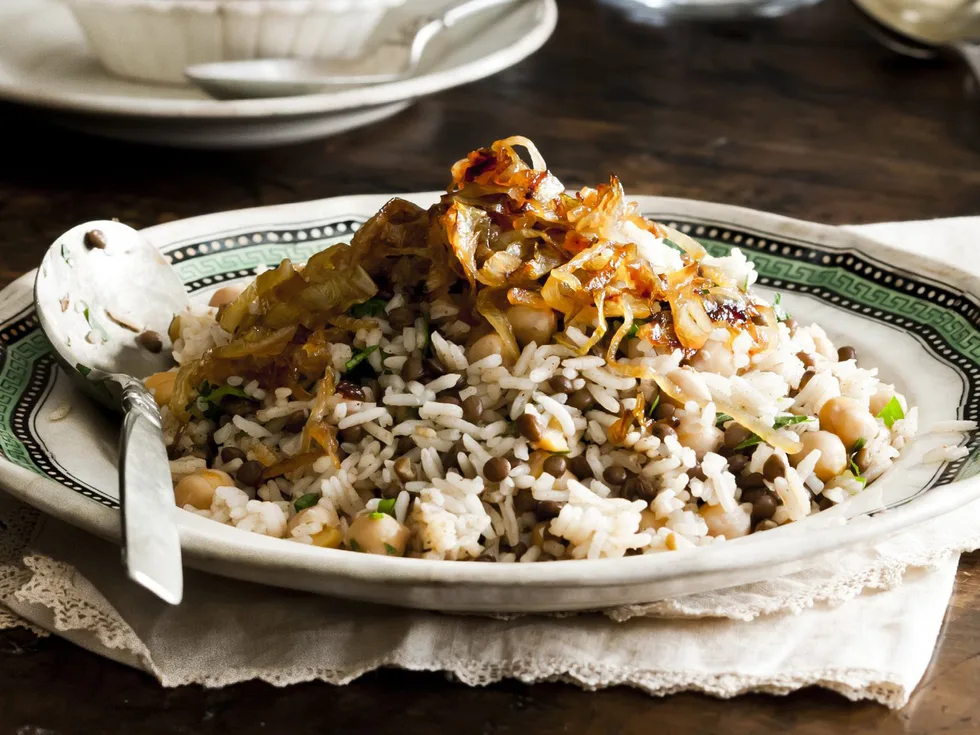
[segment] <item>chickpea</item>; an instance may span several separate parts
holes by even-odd
[[[790,457],[791,464],[795,467],[810,453],[814,450],[819,450],[821,454],[814,471],[820,481],[826,482],[843,472],[847,466],[847,451],[844,444],[837,435],[825,430],[815,431],[805,432],[800,436],[801,450]]]
[[[704,506],[698,511],[708,527],[709,535],[714,536],[723,536],[727,539],[739,538],[748,535],[751,530],[751,505],[747,503],[736,506],[732,511],[726,511],[721,505],[711,506]]]
[[[215,490],[219,487],[234,487],[235,485],[231,477],[226,473],[219,470],[205,469],[196,472],[181,479],[174,488],[175,503],[180,507],[187,505],[203,510],[210,508]]]
[[[160,407],[169,404],[172,396],[177,373],[174,371],[164,372],[156,373],[146,378],[144,382],[145,386],[153,395],[156,402]]]
[[[514,361],[505,354],[504,344],[502,338],[495,332],[491,332],[476,340],[469,348],[467,352],[467,358],[470,363],[476,362],[494,354],[500,354],[503,358],[503,364],[508,367],[512,365]]]
[[[229,285],[216,290],[212,295],[209,301],[209,307],[222,307],[234,301],[244,290],[244,286],[240,285]]]
[[[897,397],[904,410],[907,406],[903,396],[897,393],[894,386],[888,384],[880,383],[875,394],[870,398],[870,412],[873,416],[877,416],[881,412],[892,397]]]
[[[314,505],[310,507],[300,511],[290,519],[287,525],[287,530],[291,533],[299,526],[307,524],[319,524],[325,527],[329,519],[329,515],[325,509],[318,505]]]
[[[684,446],[692,448],[700,461],[706,453],[716,451],[724,442],[724,432],[715,426],[704,426],[699,421],[685,420],[676,429],[678,441]]]
[[[359,516],[352,522],[348,531],[348,542],[352,550],[381,555],[403,556],[410,536],[409,530],[390,515],[379,513],[372,513]]]
[[[338,528],[325,528],[318,533],[311,536],[312,545],[323,548],[339,548],[343,541],[343,535]]]
[[[821,408],[819,414],[821,428],[837,435],[849,451],[862,438],[867,441],[874,437],[877,430],[877,423],[870,413],[857,401],[851,398],[840,396],[828,400]]]
[[[709,340],[694,356],[689,362],[690,366],[702,371],[714,373],[727,377],[734,375],[737,371],[734,361],[734,355],[729,343],[713,340]]]
[[[506,315],[511,324],[517,340],[522,348],[533,341],[539,346],[549,344],[557,328],[556,318],[554,312],[551,308],[541,309],[523,305],[514,305],[507,310]]]

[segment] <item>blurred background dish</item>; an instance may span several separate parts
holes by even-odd
[[[538,0],[515,7],[512,13],[498,8],[463,22],[433,39],[416,76],[402,81],[293,98],[217,101],[188,85],[149,85],[109,75],[91,52],[70,10],[58,0],[0,0],[0,99],[31,106],[62,125],[110,138],[194,148],[250,148],[311,140],[375,122],[399,112],[417,98],[488,77],[516,64],[539,49],[553,33],[558,15],[555,0]],[[428,12],[446,3],[418,3]],[[492,23],[492,33],[475,32]]]
[[[221,61],[276,57],[311,59],[350,59],[361,55],[368,40],[390,8],[402,5],[406,0],[65,0],[84,31],[92,49],[107,70],[122,77],[154,82],[184,83],[183,69],[189,65]]]

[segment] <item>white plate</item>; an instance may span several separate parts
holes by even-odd
[[[514,611],[572,610],[641,602],[744,583],[807,567],[825,552],[883,537],[961,506],[979,496],[977,437],[924,435],[903,452],[901,460],[854,502],[775,530],[698,549],[610,560],[517,564],[487,564],[392,558],[317,548],[240,531],[178,510],[179,526],[187,565],[256,582],[390,604],[445,610]],[[672,199],[638,197],[642,212],[700,237],[713,252],[738,244],[757,265],[762,287],[782,291],[785,306],[797,319],[821,322],[836,342],[854,344],[865,363],[877,366],[920,410],[920,427],[955,418],[977,419],[980,408],[980,304],[980,279],[948,266],[883,246],[846,231],[732,207]],[[32,274],[27,274],[0,294],[0,450],[0,484],[32,505],[101,536],[118,538],[118,496],[115,465],[118,419],[91,405],[53,365],[49,349],[34,320],[31,300]],[[204,299],[223,282],[249,276],[257,265],[276,265],[285,255],[300,261],[330,243],[345,239],[386,201],[386,196],[359,196],[217,214],[158,226],[143,232],[166,253],[195,298]],[[944,441],[967,441],[970,457],[943,466],[921,464],[922,453]],[[62,421],[51,421],[52,411],[67,401],[73,409]],[[424,206],[437,200],[436,193],[409,196]],[[890,509],[866,517],[866,510]]]
[[[404,109],[413,99],[491,76],[523,60],[541,47],[553,32],[557,19],[556,0],[534,0],[502,16],[495,14],[477,16],[448,30],[433,42],[418,76],[403,81],[300,97],[225,101],[213,100],[190,86],[144,85],[109,76],[88,49],[83,36],[69,10],[56,0],[0,0],[0,99],[46,110],[56,122],[92,133],[134,141],[192,147],[248,147],[310,140],[374,122]],[[486,18],[493,18],[493,33],[472,32]]]

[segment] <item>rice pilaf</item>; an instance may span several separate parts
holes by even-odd
[[[568,195],[529,140],[516,136],[472,153],[452,167],[453,182],[439,203],[428,209],[393,198],[345,244],[333,245],[300,266],[285,261],[244,288],[225,287],[203,306],[175,316],[170,335],[178,368],[146,380],[162,408],[177,504],[189,511],[252,532],[323,547],[432,559],[518,562],[618,557],[705,545],[794,522],[860,493],[892,464],[916,433],[917,412],[848,346],[835,346],[818,325],[805,326],[755,292],[756,269],[736,247],[726,257],[711,257],[693,238],[640,216],[617,180]],[[514,149],[527,148],[530,166]]]

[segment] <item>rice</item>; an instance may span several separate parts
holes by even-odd
[[[239,354],[213,375],[225,375],[225,400],[206,381],[176,381],[193,390],[161,411],[179,505],[224,525],[308,545],[437,560],[537,563],[562,559],[607,559],[710,545],[803,519],[829,505],[846,502],[898,461],[907,445],[916,441],[919,412],[880,379],[877,370],[846,353],[819,327],[776,316],[776,310],[746,291],[757,278],[753,265],[737,248],[723,256],[680,255],[608,185],[557,203],[533,197],[555,187],[552,176],[533,176],[512,233],[497,220],[507,215],[513,181],[494,190],[492,207],[482,209],[468,196],[480,187],[476,177],[467,183],[467,209],[455,211],[457,228],[433,239],[439,256],[408,240],[447,227],[456,189],[428,214],[395,199],[379,215],[383,268],[361,259],[367,236],[317,255],[335,266],[318,273],[341,274],[345,282],[305,296],[300,322],[282,328],[295,310],[269,311],[302,287],[314,261],[289,286],[229,313],[196,306],[180,316],[173,357],[192,372],[206,355]],[[330,291],[371,293],[346,314],[306,311]],[[671,271],[691,266],[703,283],[673,302],[655,289],[681,289]],[[950,442],[924,452],[923,462],[947,462],[965,457],[970,450]],[[497,249],[475,242],[464,258],[459,238],[519,238]],[[974,421],[942,421],[931,429],[944,434],[977,430]],[[558,227],[528,233],[539,213],[566,218]],[[603,301],[591,287],[578,292],[569,285],[584,272],[590,282],[604,282]],[[486,170],[479,177],[527,172],[521,161]],[[579,237],[565,250],[550,241],[566,231]],[[214,350],[264,340],[260,351]],[[895,395],[902,410],[876,408]],[[558,289],[546,286],[567,265]],[[461,224],[465,210],[483,225]],[[683,320],[686,304],[703,306]],[[579,209],[573,218],[565,209],[572,200]],[[626,335],[615,351],[609,338]]]

